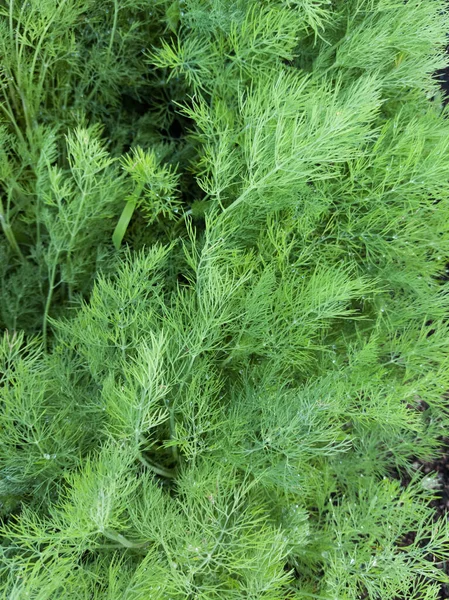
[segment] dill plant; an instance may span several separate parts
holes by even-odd
[[[0,8],[2,56],[0,180],[1,270],[0,419],[1,598],[8,599],[247,599],[436,600],[446,576],[440,567],[449,556],[447,520],[435,520],[430,504],[439,483],[434,475],[424,477],[415,462],[437,456],[447,427],[448,356],[446,263],[448,256],[449,126],[434,72],[446,65],[444,50],[449,25],[443,1],[387,0],[217,0],[7,1]],[[402,487],[401,474],[412,481]]]

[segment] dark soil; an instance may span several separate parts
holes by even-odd
[[[435,512],[435,520],[449,515],[449,438],[442,440],[443,452],[439,458],[431,462],[424,462],[417,460],[413,465],[424,474],[437,474],[439,486],[435,492],[436,498],[430,503]],[[445,600],[449,599],[449,584],[442,584],[439,597],[441,600]],[[412,531],[402,540],[401,545],[407,545],[413,542],[416,533]],[[449,577],[449,562],[441,562],[437,564]],[[410,478],[407,476],[400,477],[402,485],[405,487],[410,483]],[[435,562],[438,560],[433,556],[429,554],[428,559]]]
[[[444,439],[444,451],[440,458],[430,463],[423,464],[422,469],[424,473],[437,473],[440,486],[435,500],[431,504],[435,511],[435,519],[445,516],[447,519],[449,510],[449,439]],[[449,584],[444,584],[441,586],[440,599],[449,599]],[[449,575],[449,563],[445,562],[440,565],[446,574]]]
[[[444,441],[444,446],[446,450],[445,454],[438,459],[431,463],[426,463],[422,465],[422,472],[427,474],[433,472],[437,472],[440,485],[437,499],[432,502],[432,506],[435,510],[435,517],[438,518],[442,516],[449,511],[449,438]]]
[[[449,440],[445,440],[445,446],[446,452],[437,460],[432,463],[423,464],[423,473],[437,472],[440,485],[437,498],[432,503],[432,505],[435,510],[435,518],[438,518],[448,514],[449,510]],[[449,584],[443,584],[441,588],[440,597],[442,599],[449,599]],[[449,562],[444,562],[440,567],[449,575]]]

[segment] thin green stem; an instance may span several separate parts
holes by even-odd
[[[13,230],[12,230],[6,215],[4,211],[4,205],[0,197],[0,223],[4,233],[11,247],[18,256],[24,261],[24,257],[15,237]]]
[[[10,122],[13,126],[18,137],[22,143],[26,146],[26,141],[24,137],[21,129],[18,124],[14,115],[14,112],[8,97],[7,95],[4,95],[4,102],[0,103],[0,108],[5,114],[8,118]]]
[[[175,412],[174,403],[172,402],[169,409],[170,419],[169,417],[170,431],[170,435],[171,439],[173,439],[175,435],[176,426],[175,421]],[[174,458],[177,463],[178,459],[178,456],[177,445],[175,444],[171,446],[172,448],[172,453]]]
[[[58,13],[64,8],[65,4],[67,4],[67,0],[62,0],[62,1],[54,12],[51,19],[50,18],[48,22],[43,30],[35,49],[33,60],[29,71],[30,75],[30,81],[33,78],[36,67],[37,62],[39,58],[40,53],[42,46],[47,40],[47,35],[50,28],[55,21],[58,17]]]
[[[112,48],[114,41],[116,31],[117,27],[118,17],[118,1],[114,0],[114,9],[113,26],[112,24],[110,39],[108,49],[108,54],[109,58],[111,56]]]
[[[14,24],[14,0],[10,0],[9,13],[9,29],[11,46],[14,46],[14,40],[16,48],[17,72],[17,86],[19,86],[19,80],[21,72],[19,58],[19,54],[18,50],[19,46],[19,40],[20,36],[17,33],[17,28]],[[11,71],[8,66],[9,91],[16,111],[18,111],[18,104],[15,93],[14,89],[13,80],[13,75]]]
[[[53,263],[49,281],[49,287],[44,311],[42,331],[43,331],[43,343],[45,349],[47,346],[47,340],[48,320],[50,307],[55,286],[56,271],[58,263],[59,255],[58,251],[55,261]]]
[[[138,458],[141,463],[146,467],[155,473],[166,478],[173,479],[175,476],[174,472],[159,465],[154,464],[147,459],[139,452]]]
[[[229,206],[224,209],[223,213],[228,213],[242,203],[251,192],[258,188],[262,185],[272,176],[278,171],[283,168],[283,164],[276,166],[263,176],[257,183],[253,183],[248,186]]]
[[[106,529],[102,531],[104,536],[113,541],[118,542],[122,546],[126,548],[141,548],[147,545],[149,542],[134,542],[126,538],[126,537],[111,529]]]

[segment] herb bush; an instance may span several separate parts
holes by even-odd
[[[447,520],[435,521],[430,504],[438,486],[437,476],[423,476],[416,462],[438,456],[448,424],[447,285],[444,280],[449,238],[449,124],[434,72],[446,66],[444,51],[449,23],[442,0],[10,0],[1,3],[0,310],[0,429],[1,597],[5,599],[266,599],[436,599],[446,577],[440,567],[449,555]]]

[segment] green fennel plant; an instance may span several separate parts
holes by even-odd
[[[274,0],[151,0],[8,2],[0,10],[3,50],[0,147],[0,326],[0,597],[5,599],[74,600],[220,599],[437,600],[449,551],[447,519],[435,517],[431,504],[439,485],[437,475],[423,475],[418,463],[439,456],[448,423],[448,300],[445,267],[449,254],[449,116],[433,73],[447,64],[444,52],[449,23],[443,2],[430,0]]]

